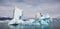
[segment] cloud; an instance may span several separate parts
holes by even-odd
[[[58,0],[0,0],[0,16],[9,16],[12,17],[13,13],[13,6],[15,6],[16,5],[24,10],[24,16],[30,17],[34,17],[37,12],[45,13],[48,12],[51,16],[52,17],[59,16],[60,15],[59,11],[60,13],[60,7],[59,9],[60,5],[60,3],[59,5],[60,1]],[[2,14],[3,14],[4,15],[2,15]],[[7,15],[7,14],[8,14],[9,15]]]

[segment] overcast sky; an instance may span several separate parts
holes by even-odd
[[[40,13],[46,14],[46,12],[50,14],[51,17],[55,17],[60,16],[60,0],[0,0],[0,16],[4,16],[11,17],[13,16],[13,7],[16,6],[17,6],[24,10],[24,14],[23,12],[24,15],[23,16],[28,18],[31,17],[35,17],[35,14],[38,12],[42,12]]]

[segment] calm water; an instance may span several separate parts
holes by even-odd
[[[0,29],[41,29],[40,26],[22,26],[16,25],[18,26],[8,26],[8,21],[6,22],[0,22]],[[50,29],[60,29],[60,21],[53,20],[53,21],[50,26]]]

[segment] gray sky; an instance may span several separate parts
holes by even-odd
[[[38,12],[42,12],[40,13],[46,14],[47,11],[49,13],[51,17],[55,17],[60,16],[60,0],[0,0],[0,16],[4,16],[11,17],[13,16],[13,8],[15,5],[23,9],[24,11],[23,15],[24,14],[23,16],[28,18],[31,17],[35,17],[35,14]]]

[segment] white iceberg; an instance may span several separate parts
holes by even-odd
[[[44,16],[40,13],[37,13],[36,18],[35,19],[31,19],[28,21],[23,21],[22,17],[23,15],[23,10],[17,7],[15,7],[14,16],[14,18],[10,21],[9,21],[8,25],[17,25],[18,23],[18,25],[31,26],[37,26],[35,25],[40,26],[46,26],[44,25],[49,26],[50,22],[49,18],[50,20],[50,16],[48,14]]]

